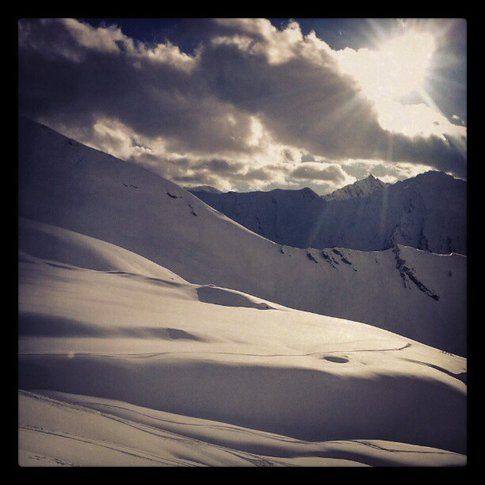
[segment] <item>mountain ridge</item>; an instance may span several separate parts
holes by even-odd
[[[398,333],[439,348],[463,355],[466,347],[465,325],[466,311],[465,285],[466,277],[466,258],[458,255],[441,256],[402,246],[400,257],[411,271],[404,280],[391,249],[379,252],[367,252],[340,248],[341,255],[316,249],[304,250],[275,243],[241,226],[180,187],[146,170],[75,142],[43,126],[30,122],[20,126],[19,167],[19,215],[27,219],[56,226],[120,246],[168,269],[191,283],[217,286],[240,291],[287,307],[363,322]],[[434,299],[411,280],[411,275],[440,300]],[[312,203],[319,201],[303,190],[298,196],[305,197]]]
[[[269,192],[223,193],[209,193],[202,191],[190,191],[205,202],[247,228],[277,243],[303,248],[343,247],[368,251],[388,249],[397,243],[437,253],[448,254],[452,252],[467,254],[466,201],[466,183],[441,172],[431,171],[393,184],[386,184],[372,176],[338,190],[327,196],[317,196],[313,191],[277,189]],[[448,196],[443,199],[443,192]]]
[[[358,180],[355,182],[338,189],[327,195],[321,197],[327,200],[340,200],[355,197],[364,197],[370,195],[375,191],[383,189],[387,185],[379,179],[370,174],[370,175],[363,179]]]

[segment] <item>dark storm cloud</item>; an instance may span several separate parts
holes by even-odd
[[[387,132],[381,128],[371,105],[358,91],[354,82],[340,73],[328,48],[315,37],[303,37],[296,24],[281,32],[265,20],[241,20],[225,19],[220,21],[204,20],[186,22],[185,35],[201,39],[192,55],[187,55],[170,43],[148,46],[127,37],[117,28],[95,28],[74,20],[24,20],[19,23],[19,96],[21,112],[34,119],[42,120],[55,128],[63,126],[80,132],[84,141],[95,138],[94,125],[101,119],[117,120],[139,137],[150,140],[162,139],[168,151],[205,157],[205,162],[191,162],[189,167],[202,173],[210,171],[221,177],[239,177],[250,171],[226,160],[208,159],[209,155],[224,154],[224,159],[230,156],[258,154],[258,145],[253,142],[253,117],[257,118],[277,143],[304,149],[310,153],[336,161],[352,158],[422,163],[461,174],[466,171],[464,159],[452,145],[436,137],[413,139]],[[159,160],[165,171],[175,171],[176,162]],[[156,154],[152,160],[144,153],[145,163],[156,164]],[[198,182],[207,184],[207,173]],[[137,142],[141,148],[149,143]],[[324,177],[322,170],[314,175]],[[114,137],[112,144],[121,143]],[[304,168],[296,174],[304,175]],[[261,177],[269,177],[267,170]]]
[[[81,33],[71,30],[71,23],[66,25],[64,21],[52,20],[43,22],[35,21],[22,21],[20,25],[20,109],[28,116],[45,119],[55,123],[88,127],[93,125],[98,118],[103,117],[118,119],[138,133],[148,137],[164,136],[174,149],[186,148],[209,153],[216,147],[221,151],[249,150],[244,141],[250,134],[250,120],[246,114],[241,113],[232,106],[217,99],[205,89],[203,83],[191,71],[192,60],[178,52],[177,48],[170,47],[155,53],[134,44],[118,31],[110,29],[103,38],[94,38],[96,32],[105,30],[82,25]],[[108,34],[114,39],[111,44],[105,40]],[[91,44],[85,45],[84,38],[92,38]]]

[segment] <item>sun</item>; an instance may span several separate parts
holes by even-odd
[[[424,89],[427,74],[428,74],[433,54],[436,48],[434,36],[429,33],[408,32],[408,33],[395,37],[385,42],[375,54],[375,66],[378,73],[379,81],[375,80],[376,86],[369,86],[370,89],[376,88],[378,94],[396,99]]]
[[[374,49],[360,49],[356,51],[351,49],[343,49],[338,57],[339,65],[344,72],[355,78],[365,95],[375,102],[383,100],[397,100],[413,93],[421,93],[425,88],[425,83],[430,68],[433,55],[436,49],[436,42],[432,33],[411,30],[394,36],[385,40]]]
[[[375,109],[377,121],[384,130],[410,137],[420,136],[424,137],[437,136],[444,139],[445,135],[462,139],[465,128],[451,123],[442,113],[432,99],[433,64],[439,42],[439,33],[416,27],[390,34],[377,35],[372,40],[371,47],[356,49],[348,48],[334,52],[337,63],[343,73],[351,76],[360,88],[361,93],[369,100]]]

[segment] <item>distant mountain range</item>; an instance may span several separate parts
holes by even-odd
[[[189,190],[206,203],[247,228],[277,243],[302,248],[317,248],[340,247],[369,251],[389,249],[397,243],[436,253],[467,253],[466,201],[467,183],[439,171],[430,171],[394,184],[386,184],[372,175],[325,196],[319,196],[312,189],[290,190],[278,189],[266,192],[250,192],[244,193],[232,192],[222,193],[211,188],[193,188]]]

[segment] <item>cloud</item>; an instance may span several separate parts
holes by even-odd
[[[341,167],[337,165],[331,165],[322,167],[321,164],[308,162],[306,163],[301,163],[297,168],[292,171],[292,176],[298,179],[317,180],[330,181],[336,183],[342,182],[346,179],[345,174]]]
[[[252,134],[251,117],[208,92],[203,79],[186,68],[186,64],[196,64],[197,60],[179,52],[178,48],[163,44],[151,47],[136,43],[114,28],[94,28],[76,21],[51,20],[47,21],[32,20],[20,22],[20,107],[27,115],[47,121],[51,124],[62,124],[84,129],[92,126],[101,118],[118,120],[138,134],[151,138],[162,137],[172,151],[188,150],[203,153],[212,153],[216,147],[223,152],[251,151],[249,140]],[[103,32],[87,46],[85,39],[99,31]],[[56,33],[54,40],[50,39],[52,31]],[[78,28],[72,29],[73,21]]]
[[[429,166],[412,163],[397,163],[385,162],[378,160],[349,160],[341,164],[342,170],[349,176],[357,180],[363,179],[370,175],[379,178],[385,182],[394,183],[400,180],[412,177],[429,170]]]
[[[212,159],[210,160],[203,161],[193,165],[192,168],[195,168],[209,171],[218,174],[237,173],[245,166],[241,163],[235,162],[231,163],[225,160],[219,159]]]
[[[72,137],[125,159],[134,161],[176,181],[214,185],[219,188],[270,187],[276,184],[299,185],[303,180],[337,185],[345,181],[345,172],[337,166],[349,159],[383,160],[387,163],[406,163],[433,167],[462,175],[466,172],[466,161],[451,138],[444,136],[408,136],[383,129],[372,103],[363,96],[356,82],[340,70],[333,50],[314,34],[303,35],[297,23],[292,21],[282,30],[263,19],[185,20],[170,41],[148,45],[129,38],[116,26],[94,27],[71,18],[19,21],[19,106],[22,113]],[[176,42],[184,36],[200,40],[191,54],[181,51]],[[317,167],[322,160],[332,160],[331,167]]]

